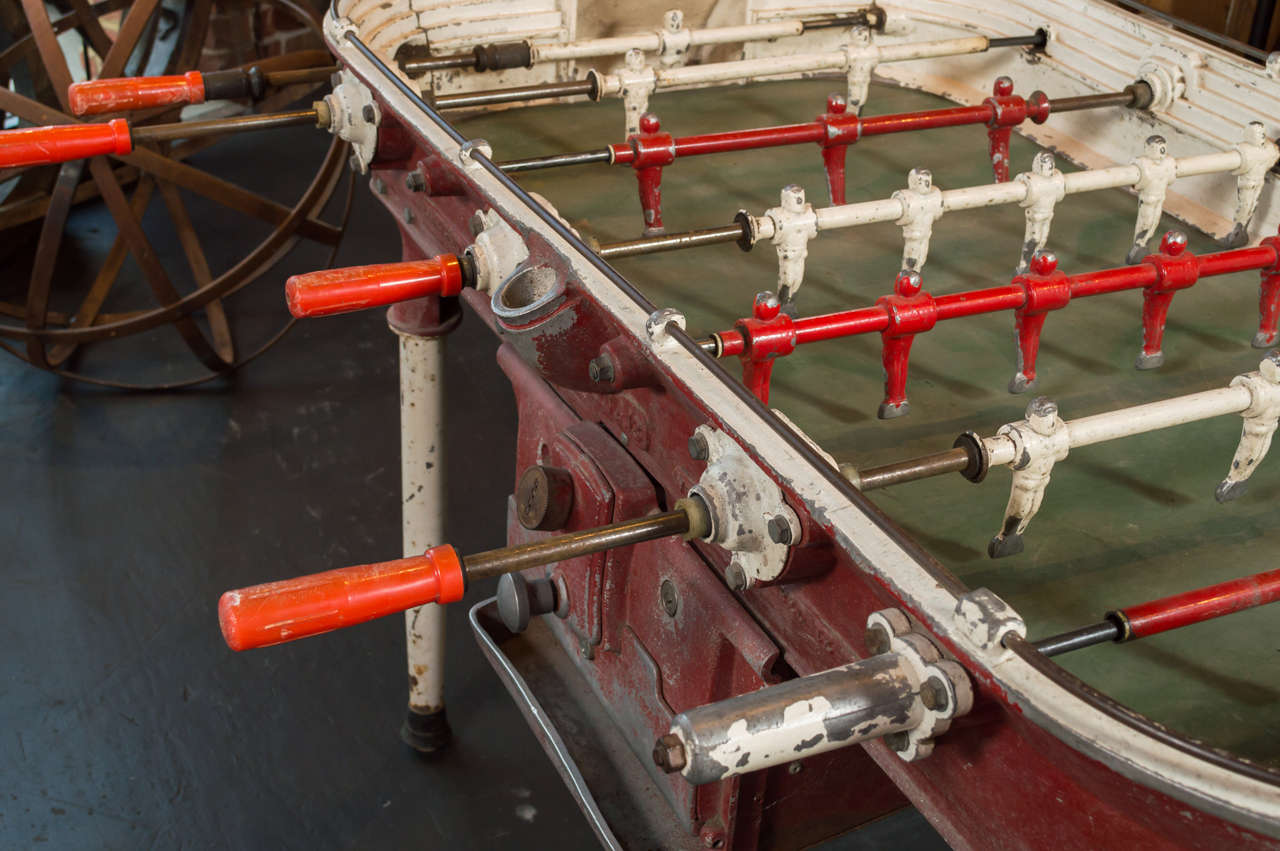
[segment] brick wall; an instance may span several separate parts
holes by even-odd
[[[293,11],[269,0],[217,0],[212,11],[200,65],[201,70],[214,70],[247,63],[263,58],[303,49],[323,49],[323,43],[311,30],[301,23]],[[298,5],[315,10],[317,17],[328,6],[327,0],[299,0]]]

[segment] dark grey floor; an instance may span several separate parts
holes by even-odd
[[[0,848],[593,848],[593,838],[564,787],[465,629],[463,606],[452,608],[448,701],[457,739],[449,753],[427,762],[402,747],[396,735],[404,707],[402,624],[396,617],[271,650],[234,654],[220,641],[214,606],[226,588],[399,554],[397,387],[394,339],[378,312],[301,324],[279,347],[232,378],[182,392],[146,395],[77,386],[0,357],[0,578]],[[513,479],[514,405],[486,329],[472,319],[452,338],[449,351],[450,541],[465,551],[501,545],[505,499]],[[317,138],[294,130],[214,148],[203,163],[238,168],[243,183],[286,195],[310,174],[280,167],[317,153]],[[167,329],[146,346],[126,340],[87,354],[79,365],[103,373],[173,378],[194,371]],[[280,290],[284,275],[323,260],[310,248],[233,301],[237,332],[249,346],[283,318]],[[340,264],[398,259],[399,240],[390,220],[360,185]],[[942,844],[917,814],[905,811],[839,842],[844,849],[935,848]],[[75,237],[65,246],[61,275],[72,281],[111,237],[110,223],[91,207],[77,211]],[[241,220],[190,199],[217,273],[234,261]],[[0,289],[20,291],[25,264],[20,251],[0,261]],[[168,266],[182,266],[174,240],[156,240]]]

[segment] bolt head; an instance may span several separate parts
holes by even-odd
[[[424,191],[426,187],[426,180],[424,175],[420,172],[415,170],[406,174],[405,181],[405,186],[409,191],[418,192]]]
[[[362,109],[362,117],[366,122],[373,123],[376,118],[375,108],[370,104],[365,104]]]
[[[611,359],[608,355],[603,354],[589,361],[588,368],[589,377],[592,382],[599,383],[612,383],[615,376],[614,365]]]
[[[922,704],[929,710],[942,712],[946,711],[949,705],[949,698],[945,685],[936,677],[931,677],[922,684],[919,692]]]
[[[788,765],[788,773],[795,775],[800,773],[803,769],[802,763],[798,762],[793,762]]]
[[[767,526],[768,533],[771,540],[775,543],[785,545],[790,545],[792,541],[792,531],[791,526],[787,519],[780,514],[769,519]]]
[[[864,637],[864,643],[869,654],[874,655],[879,655],[888,652],[890,645],[890,637],[883,627],[877,625],[867,627]]]
[[[410,224],[414,222],[415,218],[415,215],[411,208],[405,207],[403,211],[403,218],[406,224]]]
[[[706,461],[709,457],[709,448],[705,436],[696,432],[690,436],[688,443],[688,450],[692,460],[701,461]]]
[[[386,194],[387,190],[386,184],[381,177],[374,176],[371,181],[371,185],[374,191],[379,194]]]
[[[910,744],[910,739],[908,733],[899,731],[885,735],[883,738],[887,746],[892,750],[896,752],[902,752],[907,750]]]
[[[660,738],[655,745],[652,756],[655,764],[665,772],[671,773],[682,770],[685,765],[686,758],[684,746],[679,737],[674,734],[667,734]]]
[[[660,598],[663,609],[668,616],[675,617],[679,609],[679,598],[674,584],[668,579],[664,579],[660,586]]]
[[[741,565],[736,562],[732,562],[728,567],[725,574],[727,583],[730,589],[736,591],[745,591],[747,587],[748,583],[747,577],[744,570]]]

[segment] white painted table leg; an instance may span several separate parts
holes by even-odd
[[[418,555],[443,541],[445,495],[443,395],[443,370],[444,336],[418,336],[398,331],[400,360],[401,460],[403,555]],[[441,605],[429,604],[405,612],[409,692],[408,714],[401,734],[405,742],[421,752],[433,752],[447,745],[450,737],[444,702],[445,609]]]

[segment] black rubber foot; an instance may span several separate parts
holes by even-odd
[[[1248,488],[1248,480],[1244,480],[1235,482],[1231,482],[1224,480],[1218,486],[1215,491],[1215,498],[1218,503],[1225,503],[1234,500],[1245,494]]]
[[[442,709],[437,712],[425,714],[416,712],[411,709],[406,714],[405,721],[400,731],[400,737],[405,744],[422,754],[434,754],[446,748],[451,740],[451,730],[447,719],[446,710]]]
[[[991,559],[1003,558],[1021,553],[1024,549],[1024,542],[1022,536],[1016,533],[1011,533],[1006,536],[994,536],[988,544],[988,554]]]

